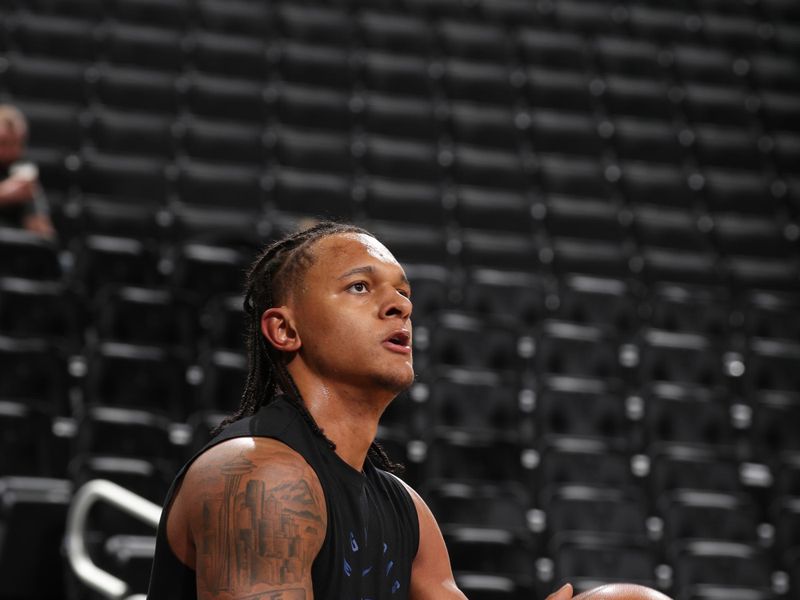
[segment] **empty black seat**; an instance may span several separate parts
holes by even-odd
[[[754,338],[750,342],[745,361],[747,368],[745,376],[747,388],[752,391],[761,390],[777,390],[793,392],[798,390],[799,379],[798,366],[800,366],[800,345],[795,341],[786,341],[778,339]]]
[[[696,82],[733,85],[740,83],[734,72],[734,57],[722,47],[712,45],[686,44],[674,44],[672,51],[672,56],[675,69],[682,80]]]
[[[142,241],[136,239],[101,235],[88,235],[80,244],[76,244],[75,252],[76,256],[75,273],[82,288],[88,292],[93,293],[108,285],[123,284],[148,286],[159,283],[161,276],[157,269],[156,257],[152,247]]]
[[[364,206],[369,217],[380,220],[429,224],[443,225],[445,221],[445,209],[440,188],[433,183],[412,181],[385,177],[370,177],[366,184],[366,196]]]
[[[83,326],[81,310],[76,298],[68,292],[63,283],[56,281],[43,281],[9,277],[0,279],[0,332],[7,335],[41,337],[73,343],[77,341],[79,327]]]
[[[272,18],[271,11],[269,6],[242,0],[199,0],[195,7],[200,25],[207,30],[231,34],[243,35],[263,39],[269,34]]]
[[[151,69],[113,65],[101,65],[92,70],[92,91],[102,103],[113,107],[158,113],[173,113],[177,110],[178,100],[175,75]]]
[[[738,128],[713,125],[702,125],[695,128],[697,153],[700,163],[705,166],[739,169],[749,169],[760,166],[763,162],[762,156],[753,137],[748,131]]]
[[[309,42],[345,46],[349,45],[353,35],[354,24],[349,15],[340,8],[334,7],[291,5],[282,5],[276,11],[276,28],[287,38]]]
[[[281,127],[278,132],[275,153],[280,164],[284,166],[327,172],[349,173],[352,169],[353,163],[350,152],[349,138],[343,134],[285,127]]]
[[[528,273],[487,269],[475,269],[470,272],[464,291],[464,308],[476,314],[488,315],[497,319],[508,319],[529,327],[537,325],[546,314],[543,284],[538,278]]]
[[[531,272],[535,270],[538,262],[538,247],[535,239],[531,234],[511,232],[499,230],[471,229],[464,229],[462,233],[462,261],[468,268],[493,269],[500,269],[525,272]]]
[[[598,136],[595,120],[589,115],[577,113],[542,109],[531,113],[531,133],[534,150],[545,153],[582,154],[596,156],[602,154],[604,147],[603,140]]]
[[[576,385],[571,389],[560,389],[552,387],[541,391],[538,397],[534,417],[539,439],[545,444],[563,437],[572,438],[601,439],[615,447],[625,448],[629,442],[629,429],[625,414],[624,400],[620,395],[604,390],[599,385],[594,392],[587,386],[585,392]]]
[[[679,490],[661,498],[659,503],[664,521],[664,533],[667,543],[695,540],[723,540],[744,543],[757,543],[758,516],[755,508],[745,496],[724,493],[687,490]]]
[[[722,366],[716,351],[707,338],[697,333],[676,333],[653,329],[644,330],[641,338],[639,374],[641,382],[670,382],[707,387],[713,387],[720,384],[722,376]]]
[[[455,481],[463,483],[480,483],[484,482],[505,483],[513,481],[523,482],[525,471],[521,463],[521,450],[517,443],[508,436],[482,435],[472,433],[467,435],[462,431],[451,431],[440,435],[431,440],[428,446],[427,457],[423,467],[425,474],[423,480],[433,486],[446,481]]]
[[[610,381],[616,380],[619,376],[616,345],[613,339],[606,336],[600,328],[559,321],[547,321],[542,325],[541,335],[537,337],[538,345],[534,357],[534,365],[537,372],[541,377],[558,379],[563,378],[583,378]]]
[[[0,400],[0,440],[3,446],[3,452],[0,458],[0,470],[4,475],[21,476],[33,476],[40,475],[48,471],[51,448],[49,441],[51,437],[51,421],[44,412],[35,409],[27,403]]]
[[[266,105],[263,95],[263,85],[258,82],[246,79],[194,73],[188,80],[182,96],[190,110],[195,113],[206,116],[257,123],[262,122],[266,115]]]
[[[481,368],[499,371],[516,369],[519,365],[516,336],[511,329],[497,326],[488,327],[478,318],[464,313],[448,312],[440,314],[436,326],[431,329],[431,339],[430,360],[434,364],[468,368]],[[477,338],[483,340],[479,346],[474,343]]]
[[[95,300],[92,317],[93,327],[100,339],[139,344],[149,344],[159,346],[189,347],[196,338],[197,320],[194,307],[179,296],[163,288],[122,287],[109,290]]]
[[[518,43],[521,48],[524,58],[528,64],[554,68],[559,70],[583,71],[586,65],[586,55],[584,39],[577,32],[522,28],[518,36]]]
[[[62,596],[65,590],[63,559],[60,549],[63,541],[67,513],[72,493],[72,487],[68,481],[41,477],[3,477],[0,481],[0,521],[6,534],[0,542],[0,576],[3,580],[4,593],[12,597],[31,595],[41,598],[57,598]],[[50,574],[44,578],[43,573]]]
[[[6,400],[21,401],[42,407],[52,414],[64,415],[67,411],[66,404],[68,389],[67,367],[65,358],[60,350],[45,340],[38,338],[16,338],[0,336],[0,362],[4,374],[0,381],[0,398]]]
[[[351,79],[350,67],[346,51],[333,46],[310,44],[294,41],[287,41],[281,46],[277,72],[287,81],[304,84],[313,84],[332,88],[345,89],[349,87]]]
[[[461,184],[486,187],[497,187],[503,189],[523,190],[527,187],[530,178],[519,154],[511,151],[487,148],[464,144],[458,144],[455,149],[454,155],[453,172],[456,181]]]
[[[641,160],[679,164],[683,161],[687,151],[680,146],[677,133],[669,121],[647,119],[632,117],[620,117],[614,121],[614,137],[615,145],[619,158],[626,160]]]
[[[729,331],[725,309],[729,301],[728,295],[720,288],[663,283],[652,287],[647,302],[647,321],[656,329],[673,332],[698,333],[720,339]]]
[[[514,99],[514,91],[511,85],[510,73],[505,65],[487,62],[468,61],[454,58],[446,61],[444,65],[444,73],[442,79],[444,90],[451,99],[469,100],[501,105],[510,105]]]
[[[636,76],[647,76],[659,72],[660,68],[658,57],[659,48],[652,40],[636,39],[619,36],[599,36],[595,43],[595,49],[600,63],[605,71]]]
[[[175,29],[184,29],[190,21],[191,11],[191,3],[187,0],[113,0],[108,7],[111,15],[115,16],[121,20],[149,24],[154,24]]]
[[[696,541],[677,545],[671,553],[671,561],[674,566],[674,587],[685,595],[691,592],[694,586],[707,585],[719,586],[730,594],[734,593],[730,587],[754,588],[767,591],[770,584],[770,573],[769,562],[763,551],[752,545],[723,541]]]
[[[426,406],[426,421],[425,428],[430,431],[453,428],[458,430],[508,432],[518,430],[520,421],[516,388],[496,373],[489,371],[450,369],[431,383],[430,397]]]
[[[92,24],[86,20],[52,15],[20,13],[8,17],[5,23],[8,28],[12,47],[17,49],[26,56],[39,56],[73,60],[90,60],[96,50],[93,45]]]
[[[149,114],[145,112],[119,111],[111,109],[102,109],[93,112],[89,132],[89,139],[95,148],[104,153],[123,155],[144,155],[168,158],[172,155],[173,147],[171,130],[171,118]]]
[[[513,150],[517,148],[520,140],[520,136],[514,115],[510,108],[495,107],[483,104],[469,102],[458,101],[451,103],[450,118],[455,142],[484,146],[490,146]]]
[[[199,161],[183,161],[178,169],[177,189],[181,202],[190,205],[215,207],[236,210],[246,210],[257,214],[262,206],[262,193],[260,185],[260,171],[257,167],[235,164],[212,163]],[[224,153],[224,147],[219,150]]]
[[[368,47],[382,49],[390,52],[427,54],[432,45],[432,38],[428,22],[423,18],[408,14],[403,14],[396,12],[375,11],[372,6],[368,6],[356,17],[361,36]]]
[[[403,223],[387,221],[369,221],[365,227],[386,245],[401,264],[412,263],[418,263],[444,266],[447,262],[448,242],[446,234],[441,228],[428,225]]]
[[[800,420],[800,400],[794,394],[798,388],[794,387],[792,391],[785,393],[776,392],[759,394],[753,408],[753,418],[752,429],[750,433],[754,455],[758,459],[769,462],[785,457],[789,457],[800,450],[800,443],[794,433]],[[795,364],[794,371],[798,370]]]
[[[190,404],[187,400],[186,371],[185,358],[165,348],[112,341],[107,341],[99,344],[89,358],[86,388],[88,402],[95,405],[106,405],[115,407],[148,409],[178,420],[184,417]],[[113,448],[106,453],[114,454]]]
[[[77,433],[74,439],[74,456],[89,456],[93,455],[116,456],[140,459],[163,460],[167,457],[174,456],[171,450],[169,436],[169,421],[162,416],[142,410],[102,406],[94,406],[87,409],[85,414],[79,419]]]
[[[200,363],[203,370],[203,379],[200,389],[200,405],[203,409],[226,413],[233,413],[239,405],[244,390],[247,377],[247,360],[243,353],[220,349],[216,349],[206,355]]]
[[[698,203],[698,196],[696,191],[689,187],[686,177],[680,167],[671,165],[636,161],[623,161],[621,168],[622,175],[621,185],[626,195],[630,201],[638,204],[642,202],[669,206],[690,207]]]
[[[674,446],[664,446],[652,452],[649,482],[653,498],[657,499],[667,493],[683,489],[688,489],[735,493],[742,492],[738,464],[725,455],[707,447],[705,448],[676,445]]]
[[[549,298],[550,302],[558,302],[552,313],[557,319],[582,325],[598,327],[609,332],[630,333],[638,322],[636,310],[631,291],[623,280],[579,275],[567,275],[560,283],[557,296]]]
[[[263,163],[265,155],[260,128],[234,121],[214,120],[199,118],[193,118],[183,123],[182,147],[189,157],[227,163],[234,163],[251,165],[258,165]],[[193,170],[202,171],[206,164]]]
[[[349,218],[353,211],[350,182],[348,177],[336,174],[283,167],[277,170],[274,189],[270,195],[279,209],[285,212],[332,218]],[[375,214],[376,218],[386,216]]]
[[[280,123],[301,127],[337,130],[341,131],[346,130],[351,126],[352,119],[347,95],[342,91],[330,89],[325,87],[304,84],[284,83],[277,87],[274,112]],[[369,112],[370,104],[366,108]],[[398,116],[392,112],[393,117]]]
[[[605,79],[603,99],[609,112],[614,115],[626,115],[667,120],[671,119],[673,112],[673,107],[668,98],[668,92],[666,84],[663,80],[655,79],[635,78],[626,76],[610,74]]]
[[[366,169],[370,174],[392,178],[408,179],[427,182],[436,182],[440,176],[440,170],[438,165],[436,148],[433,144],[415,141],[394,139],[382,136],[372,135],[367,140],[363,162]]]
[[[577,539],[564,541],[558,544],[553,555],[555,566],[554,579],[557,583],[552,587],[557,588],[563,580],[572,583],[576,593],[583,592],[602,584],[622,582],[632,583],[657,588],[654,581],[657,561],[657,556],[646,544],[622,543],[604,538],[602,535],[584,535]]]
[[[173,284],[179,288],[201,299],[207,298],[215,294],[238,293],[243,285],[245,268],[249,257],[245,257],[243,253],[233,248],[211,245],[203,243],[185,243],[177,249],[175,268],[172,277]]]
[[[102,55],[116,65],[139,67],[172,73],[180,71],[184,63],[184,52],[180,34],[170,29],[120,22],[104,25],[100,44]]]
[[[747,295],[742,307],[744,314],[744,329],[749,336],[763,338],[800,339],[800,324],[793,318],[800,310],[800,296],[793,294],[782,294],[773,292],[754,290]]]
[[[618,242],[625,239],[628,229],[621,223],[619,203],[609,199],[593,197],[584,197],[558,193],[548,193],[545,198],[546,208],[545,222],[548,232],[556,236],[567,236],[577,238],[591,238]]]
[[[527,72],[527,96],[532,106],[590,112],[595,103],[590,94],[588,77],[582,72],[565,71],[554,68],[532,67]]]
[[[196,69],[205,72],[256,80],[264,80],[268,73],[268,67],[266,45],[263,41],[253,38],[214,32],[196,32],[192,39],[192,49],[188,58]]]

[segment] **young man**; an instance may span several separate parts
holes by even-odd
[[[380,416],[392,400],[413,382],[411,290],[402,267],[379,241],[363,230],[351,226],[324,223],[273,244],[250,269],[244,303],[249,322],[248,338],[250,370],[240,410],[223,424],[221,432],[177,475],[160,524],[148,599],[360,600],[371,599],[457,600],[465,598],[454,580],[445,544],[434,517],[419,495],[389,472],[393,465],[374,440]],[[573,590],[567,585],[552,600],[569,600]]]
[[[52,237],[55,232],[49,216],[49,212],[44,194],[38,182],[38,172],[34,164],[23,162],[19,162],[23,155],[27,136],[27,122],[24,116],[16,107],[9,105],[0,105],[0,226],[20,227],[47,237]]]

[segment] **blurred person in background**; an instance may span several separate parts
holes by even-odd
[[[28,131],[27,121],[20,110],[10,105],[0,104],[0,227],[19,227],[47,237],[55,237],[55,231],[50,217],[46,198],[38,180],[38,168],[32,163],[22,160]]]

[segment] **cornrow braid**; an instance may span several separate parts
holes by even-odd
[[[295,285],[313,262],[312,248],[315,243],[328,236],[345,233],[372,234],[365,230],[353,225],[324,221],[307,229],[299,231],[273,243],[260,254],[247,272],[243,305],[246,316],[246,342],[249,369],[239,407],[213,431],[214,436],[231,423],[254,414],[261,406],[269,404],[280,394],[285,394],[296,406],[314,433],[326,441],[330,448],[335,450],[336,446],[324,433],[306,407],[300,392],[286,366],[284,356],[265,339],[261,331],[261,317],[266,310],[280,303],[291,286]],[[396,473],[402,471],[402,465],[393,462],[379,444],[373,441],[367,455],[382,469]]]

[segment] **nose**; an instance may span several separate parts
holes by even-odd
[[[394,317],[398,317],[404,320],[409,318],[413,309],[413,305],[410,298],[393,289],[388,295],[381,308],[381,315],[383,318]]]

